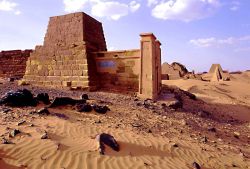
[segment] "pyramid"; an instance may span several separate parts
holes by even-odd
[[[26,82],[33,85],[40,85],[52,87],[68,87],[93,88],[97,85],[96,68],[94,57],[93,59],[89,53],[97,51],[106,51],[106,44],[103,32],[102,24],[93,18],[82,12],[75,13],[61,16],[50,17],[47,32],[45,36],[43,46],[36,46],[35,51],[31,55],[26,64],[26,70],[23,79]]]

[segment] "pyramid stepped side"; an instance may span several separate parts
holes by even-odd
[[[43,46],[37,46],[35,50],[31,55],[27,62],[27,65],[24,80],[30,84],[60,87],[68,87],[95,88],[97,85],[98,79],[95,68],[94,58],[90,58],[89,52],[101,50],[106,50],[106,44],[101,23],[83,13],[75,13],[73,14],[65,15],[63,16],[51,17],[49,23]],[[97,29],[98,33],[94,33]]]

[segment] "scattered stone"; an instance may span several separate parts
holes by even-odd
[[[34,124],[30,124],[29,127],[34,127]]]
[[[185,126],[189,124],[185,121],[187,120],[182,119],[184,120],[181,120],[181,125]]]
[[[205,136],[201,138],[201,142],[206,143],[207,143],[208,140],[206,136]]]
[[[104,155],[105,153],[105,146],[108,146],[113,149],[113,150],[118,152],[119,150],[120,152],[120,147],[119,145],[112,135],[104,133],[98,135],[97,134],[96,139],[99,143],[99,150],[100,154]]]
[[[3,104],[14,107],[31,106],[36,106],[37,102],[36,99],[34,99],[33,95],[29,90],[25,89],[22,90],[12,91],[7,92],[0,100],[0,105]]]
[[[179,147],[177,143],[175,143],[171,146],[176,148]]]
[[[92,106],[87,103],[83,103],[85,104],[81,104],[77,106],[78,113],[79,112],[91,112],[93,110]]]
[[[95,120],[95,124],[101,124],[102,123],[101,120],[97,120],[96,122]]]
[[[161,105],[163,109],[164,108],[167,106],[166,103],[162,103]]]
[[[41,139],[48,139],[48,135],[46,131],[45,134],[44,132],[41,136]]]
[[[46,93],[39,93],[36,97],[37,101],[40,101],[47,105],[50,104],[49,95]]]
[[[5,107],[1,109],[0,112],[1,113],[7,113],[13,110],[9,108],[5,108]]]
[[[210,113],[206,111],[200,111],[199,113],[198,111],[198,116],[199,116],[203,118],[207,118],[211,116],[211,113]]]
[[[60,113],[55,113],[52,115],[54,115],[59,118],[67,120],[68,119],[70,118],[64,114]]]
[[[11,137],[15,137],[17,134],[22,133],[17,129],[13,129],[13,130],[9,132],[9,136]]]
[[[148,133],[152,133],[152,130],[150,129],[148,129]]]
[[[37,111],[35,110],[33,110],[28,113],[31,114],[34,115],[32,114],[37,114]]]
[[[239,139],[240,135],[240,133],[239,132],[235,132],[233,133],[235,138]]]
[[[111,110],[106,106],[100,106],[95,104],[94,103],[93,108],[97,113],[104,114],[108,113],[106,112]]]
[[[24,120],[22,120],[18,122],[17,125],[19,126],[25,123],[27,121]]]
[[[216,128],[212,127],[211,127],[207,129],[209,130],[208,131],[212,132],[216,132]]]
[[[29,83],[24,80],[19,80],[18,82],[18,86],[20,86],[31,85]]]
[[[142,126],[143,125],[138,123],[137,123],[130,124],[134,127],[138,127],[137,128]]]
[[[140,103],[136,103],[137,106],[142,106],[143,104],[139,102]]]
[[[89,100],[89,98],[87,94],[84,94],[80,97],[84,100]]]
[[[193,169],[201,169],[200,165],[196,162],[195,163],[194,161],[192,165]]]
[[[232,167],[236,168],[234,167],[237,167],[237,165],[233,163],[232,166]]]
[[[173,99],[175,100],[173,100],[166,102],[166,105],[171,108],[176,110],[177,109],[184,107],[183,106],[183,104],[181,100]]]
[[[3,137],[1,143],[4,144],[10,144],[12,143],[8,140],[4,138]]]
[[[197,100],[196,96],[193,94],[189,92],[182,90],[181,90],[183,93],[191,99],[193,100]]]
[[[14,82],[15,80],[15,78],[11,77],[6,80],[9,82]]]
[[[48,109],[47,108],[43,108],[39,110],[38,109],[37,114],[42,115],[49,115],[50,113]]]
[[[60,106],[64,106],[69,105],[73,106],[77,104],[81,104],[86,103],[86,100],[79,100],[73,99],[69,97],[56,97],[52,102],[50,106],[49,107],[51,108]]]

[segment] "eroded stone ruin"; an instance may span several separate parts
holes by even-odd
[[[152,33],[147,33],[141,34],[140,49],[133,50],[113,51],[107,51],[106,43],[103,31],[102,24],[93,18],[84,13],[80,12],[66,15],[51,17],[49,23],[46,35],[42,46],[36,46],[35,50],[31,55],[27,62],[26,72],[23,78],[24,82],[34,85],[41,85],[49,87],[59,87],[78,88],[92,90],[102,89],[100,88],[122,91],[129,91],[138,92],[139,96],[156,99],[161,89],[161,54],[160,43]]]
[[[227,71],[223,71],[223,70],[220,64],[212,64],[212,65],[208,73],[204,74],[202,77],[203,80],[215,82],[222,80],[222,81],[226,81],[230,80],[230,75]]]
[[[19,50],[12,50],[8,51],[1,51],[0,54],[0,77],[5,78],[22,78],[25,72],[26,66],[26,62],[28,59],[32,50],[23,50],[25,51]]]

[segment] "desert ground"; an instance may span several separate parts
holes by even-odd
[[[18,86],[16,82],[0,81],[0,96],[11,90],[26,88],[35,95],[44,92],[48,93],[51,99],[63,96],[78,98],[84,93],[88,94],[90,104],[95,103],[108,106],[111,110],[104,114],[99,114],[94,111],[88,113],[78,112],[74,106],[62,106],[54,108],[48,108],[50,115],[31,113],[46,106],[41,103],[35,107],[14,107],[0,106],[0,136],[2,140],[0,147],[0,169],[119,169],[192,169],[193,162],[198,163],[202,169],[224,169],[237,168],[246,169],[250,168],[250,72],[231,75],[231,81],[209,82],[194,80],[177,80],[163,81],[162,97],[156,102],[143,100],[130,93],[124,94],[99,91],[95,92],[74,91],[28,86]],[[115,138],[120,146],[119,153],[106,146],[105,155],[100,155],[98,148],[98,141],[94,138],[100,133],[109,133]],[[13,137],[8,136],[15,128],[21,132]],[[44,133],[49,136],[45,139],[41,139]],[[2,144],[7,140],[9,144]]]

